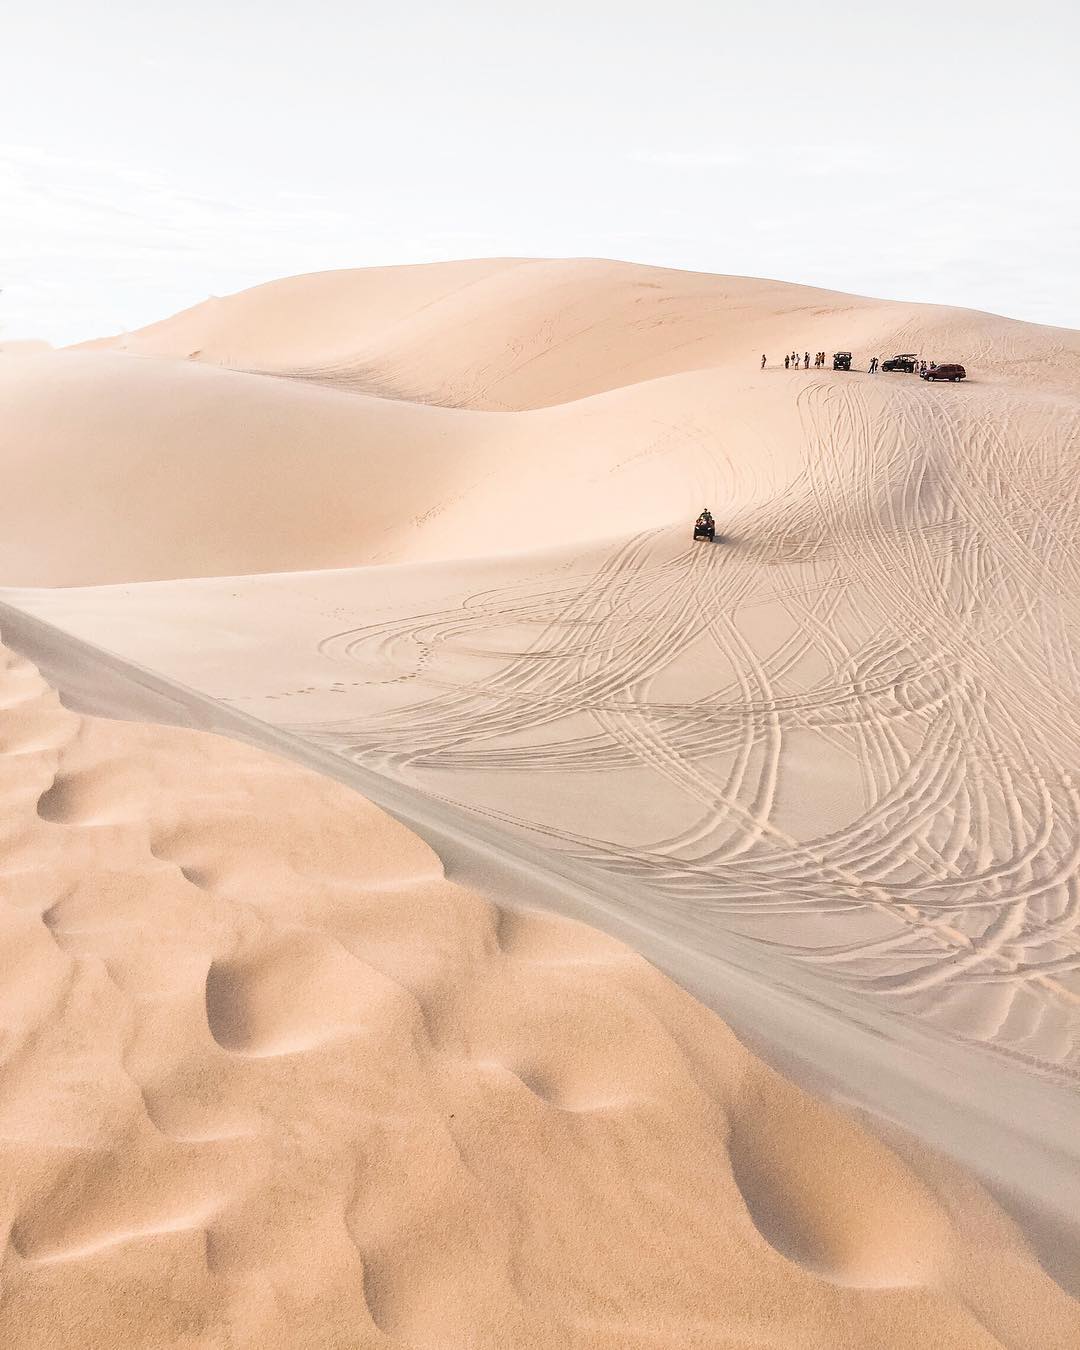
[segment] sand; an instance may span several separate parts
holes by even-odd
[[[9,358],[16,359],[40,355],[53,350],[50,344],[43,340],[26,339],[22,340],[6,341],[0,338],[0,358]]]
[[[916,1034],[936,1038],[975,1096],[988,1063],[1074,1110],[1080,1005],[1076,950],[1078,845],[1074,523],[1080,516],[1080,334],[945,308],[882,302],[775,283],[591,262],[494,261],[295,278],[204,305],[138,333],[0,368],[3,452],[12,487],[0,502],[2,598],[337,757],[449,805],[602,885],[636,923],[648,907],[692,943],[745,955],[758,972],[892,1046],[910,1074]],[[139,994],[112,1033],[60,1038],[83,1053],[122,1046],[123,1075],[198,1116],[174,1130],[181,1143],[256,1138],[177,1172],[174,1222],[121,1217],[104,1249],[156,1293],[131,1313],[134,1343],[217,1343],[184,1317],[274,1344],[273,1299],[292,1344],[521,1345],[1067,1345],[1080,1339],[1077,1311],[976,1183],[915,1145],[814,1102],[751,1056],[717,1019],[610,938],[450,885],[430,848],[332,783],[196,734],[83,721],[56,789],[20,755],[30,876],[39,835],[138,874],[71,929],[112,935],[104,963]],[[868,356],[911,350],[969,367],[965,386],[863,373]],[[790,348],[854,351],[860,371],[783,371]],[[971,1126],[921,1130],[970,1160],[986,1132]],[[692,545],[689,523],[704,503],[716,513],[720,543]],[[95,1204],[62,1195],[40,1204],[81,1224]],[[161,871],[175,888],[148,930],[146,912]],[[184,1189],[220,1170],[219,1209]],[[117,1167],[148,1156],[111,1139]],[[136,1035],[146,1008],[169,1030]],[[176,1273],[202,1253],[198,1286]],[[189,1291],[163,1310],[162,1281]],[[148,1309],[178,1324],[146,1332]],[[81,1230],[57,1248],[86,1252]]]
[[[62,586],[459,559],[592,543],[687,521],[709,500],[731,531],[749,508],[788,513],[793,528],[813,498],[807,464],[861,481],[860,439],[830,447],[835,466],[808,457],[809,437],[830,435],[834,414],[848,425],[896,416],[897,377],[878,377],[889,389],[863,394],[859,375],[837,384],[812,372],[759,371],[762,351],[777,364],[799,334],[807,349],[919,350],[966,357],[980,386],[949,393],[965,419],[961,435],[1000,413],[995,399],[1005,387],[1024,401],[1006,415],[1034,436],[1047,421],[1066,428],[1080,380],[1080,337],[1074,333],[936,307],[868,301],[807,288],[601,263],[521,263],[390,269],[293,279],[202,307],[116,343],[0,365],[0,455],[10,474],[0,504],[0,565],[5,586]],[[878,457],[885,481],[864,484],[884,509],[904,483],[905,466]],[[920,435],[927,405],[904,388],[898,411]],[[335,283],[342,293],[330,311],[325,345],[315,337]],[[951,425],[934,429],[935,453],[949,454]],[[306,364],[279,372],[290,339]],[[358,327],[353,346],[340,334],[350,314]],[[465,283],[464,267],[480,267],[480,280]],[[825,407],[822,390],[850,400]]]
[[[1068,1345],[1080,1335],[1080,1311],[1038,1267],[1019,1234],[972,1181],[903,1140],[885,1143],[855,1120],[811,1100],[750,1055],[718,1020],[620,943],[568,921],[513,910],[447,882],[437,856],[404,828],[338,785],[212,735],[81,718],[63,708],[29,663],[5,653],[0,678],[5,1039],[0,1124],[6,1232],[0,1328],[4,1346],[325,1346],[854,1347],[933,1343],[937,1347]]]
[[[1080,1027],[1075,918],[1079,800],[1070,773],[1080,754],[1073,644],[1080,396],[1080,335],[963,312],[865,301],[797,287],[604,264],[488,264],[466,285],[460,268],[392,269],[417,311],[406,321],[387,298],[388,272],[343,274],[340,303],[359,307],[368,285],[397,370],[405,332],[444,388],[457,387],[499,337],[503,373],[522,404],[599,388],[577,400],[515,413],[451,409],[166,358],[169,335],[191,339],[199,309],[126,340],[153,360],[108,351],[62,353],[10,382],[12,414],[37,477],[22,504],[7,501],[6,574],[43,582],[122,570],[129,584],[184,552],[212,570],[264,574],[16,593],[17,604],[245,711],[658,894],[689,922],[740,935],[873,1004],[1074,1079]],[[812,329],[811,351],[873,325],[880,351],[917,348],[968,359],[968,385],[930,385],[906,376],[768,369],[735,343],[776,346],[796,321]],[[309,356],[328,279],[316,276],[262,288],[212,307],[206,347],[268,361],[292,325]],[[693,546],[688,524],[704,501],[715,508],[723,543]],[[472,339],[432,350],[429,334],[447,304]],[[98,474],[109,459],[116,491],[69,491],[79,473]],[[113,503],[107,527],[87,532],[78,518]],[[145,446],[177,443],[144,477]],[[203,402],[178,403],[186,386],[222,388]],[[329,326],[338,363],[347,364],[336,310]],[[272,553],[305,564],[303,571],[269,571]],[[573,363],[557,340],[560,323],[572,332]],[[529,338],[508,345],[504,329],[515,321]],[[208,439],[195,446],[178,405]],[[605,389],[619,359],[629,384]],[[332,434],[319,409],[353,427]],[[546,296],[546,328],[530,328]],[[355,553],[366,566],[332,568]],[[265,317],[281,299],[278,329]]]

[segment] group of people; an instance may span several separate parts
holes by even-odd
[[[784,356],[784,369],[800,369],[800,363],[803,369],[810,369],[811,356],[809,352],[804,352],[800,359],[798,352],[794,351]],[[815,368],[824,367],[826,363],[826,353],[822,351],[814,354],[813,363]],[[761,368],[765,369],[767,361],[764,353],[761,358]]]
[[[810,369],[810,353],[805,351],[801,357],[794,351],[784,356],[784,369]],[[932,361],[921,360],[915,362],[915,373],[923,375],[936,369],[937,363]],[[816,352],[813,361],[815,368],[823,368],[826,364],[827,358],[825,352]],[[879,373],[880,367],[879,357],[873,356],[869,362],[868,373]],[[765,369],[767,362],[766,354],[761,355],[761,368]]]

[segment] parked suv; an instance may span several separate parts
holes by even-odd
[[[882,362],[880,367],[883,372],[893,372],[898,371],[913,373],[916,368],[916,354],[899,354]]]
[[[921,373],[921,378],[930,381],[946,380],[956,382],[966,378],[966,368],[960,364],[943,364],[932,367]]]

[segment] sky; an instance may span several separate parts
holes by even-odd
[[[137,327],[204,299],[295,272],[482,256],[602,256],[721,273],[765,276],[876,296],[960,305],[1080,328],[1079,8],[1066,0],[838,3],[556,0],[545,3],[333,0],[187,0],[179,5],[113,0],[106,6],[70,0],[4,4],[0,114],[0,341],[39,337],[60,344]]]

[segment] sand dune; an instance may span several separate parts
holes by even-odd
[[[392,397],[488,410],[517,410],[547,406],[685,371],[731,367],[744,374],[766,353],[781,366],[784,352],[843,349],[869,354],[914,349],[943,361],[961,353],[978,371],[1045,383],[1056,375],[1080,377],[1080,338],[1070,330],[1056,330],[947,307],[884,302],[787,283],[668,270],[600,260],[481,260],[473,262],[317,274],[276,281],[222,300],[215,299],[144,330],[106,341],[109,348],[298,376],[338,388]]]
[[[506,260],[299,277],[205,304],[135,334],[0,367],[6,491],[0,503],[0,573],[7,600],[326,750],[445,800],[603,879],[608,893],[657,906],[688,940],[742,951],[837,1014],[971,1048],[1073,1103],[1080,1043],[1077,937],[1080,820],[1075,521],[1080,520],[1080,335],[981,314],[613,263]],[[882,1140],[776,1078],[705,1011],[611,939],[450,886],[428,847],[337,787],[211,737],[75,719],[16,661],[5,670],[11,943],[5,984],[16,1040],[0,1133],[14,1151],[8,1266],[21,1292],[0,1307],[17,1344],[41,1343],[43,1307],[82,1308],[87,1343],[156,1343],[656,1346],[1072,1345],[1077,1314],[976,1184],[901,1139]],[[781,369],[791,347],[961,359],[972,377],[964,386],[929,386],[911,377]],[[722,541],[692,546],[689,521],[708,502]]]
[[[757,370],[762,350],[777,360],[793,345],[878,351],[913,347],[966,358],[975,377],[1039,400],[1080,382],[1080,343],[1075,334],[960,311],[870,301],[776,283],[668,272],[620,264],[503,262],[298,277],[208,304],[108,345],[159,358],[201,352],[200,360],[138,360],[114,350],[68,352],[0,368],[3,461],[12,468],[0,510],[0,567],[8,585],[75,585],[471,557],[587,542],[683,520],[706,500],[722,503],[729,521],[766,494],[777,502],[806,465],[805,406],[815,374]],[[983,419],[991,407],[974,387],[953,399]]]
[[[699,510],[703,494],[752,499],[774,491],[797,467],[798,412],[791,400],[777,406],[758,434],[771,439],[761,460],[741,461],[733,452],[702,463],[699,448],[721,418],[753,419],[755,394],[730,378],[697,372],[605,394],[578,404],[526,414],[487,414],[350,395],[295,381],[100,353],[62,353],[0,377],[9,488],[0,502],[0,561],[7,584],[69,585],[456,558],[579,543]],[[702,426],[685,425],[685,407],[698,407]]]
[[[1056,333],[1021,324],[1030,360],[1052,371],[1047,390],[1000,376],[957,387],[857,373],[686,371],[539,411],[502,414],[443,409],[327,391],[307,384],[116,355],[57,359],[107,362],[123,384],[129,370],[196,382],[237,380],[261,400],[296,399],[389,420],[445,419],[456,428],[453,453],[485,471],[387,544],[387,559],[409,565],[18,596],[42,615],[342,754],[395,775],[662,895],[690,921],[741,934],[874,1003],[1021,1057],[1038,1073],[1075,1074],[1079,1037],[1073,896],[1079,811],[1070,769],[1080,750],[1073,642],[1080,399],[1062,392],[1073,360]],[[384,486],[412,451],[399,428],[363,465]],[[714,503],[724,544],[692,547],[687,522],[702,499]],[[310,509],[295,485],[297,533],[274,533],[267,546],[302,553]],[[444,490],[433,471],[386,506],[381,487],[371,500],[390,514],[420,493]],[[237,536],[245,499],[221,492],[220,536]],[[334,505],[324,512],[307,567],[321,566],[334,531]],[[522,509],[534,551],[509,556]],[[232,471],[242,458],[224,439],[209,457]],[[969,328],[986,322],[985,349],[993,347],[998,321],[967,316]],[[120,521],[106,548],[128,546]],[[335,470],[315,492],[347,479]],[[244,539],[258,538],[256,511]]]
[[[446,882],[436,855],[406,830],[337,785],[212,736],[81,718],[63,709],[29,664],[4,653],[0,681],[0,773],[3,777],[4,1057],[0,1117],[7,1233],[0,1329],[5,1346],[78,1345],[384,1346],[811,1347],[922,1344],[931,1325],[935,1347],[1067,1345],[1080,1336],[1080,1312],[1039,1269],[1016,1230],[969,1180],[899,1138],[885,1143],[855,1121],[806,1097],[750,1055],[721,1023],[620,944],[567,921],[504,907]]]

